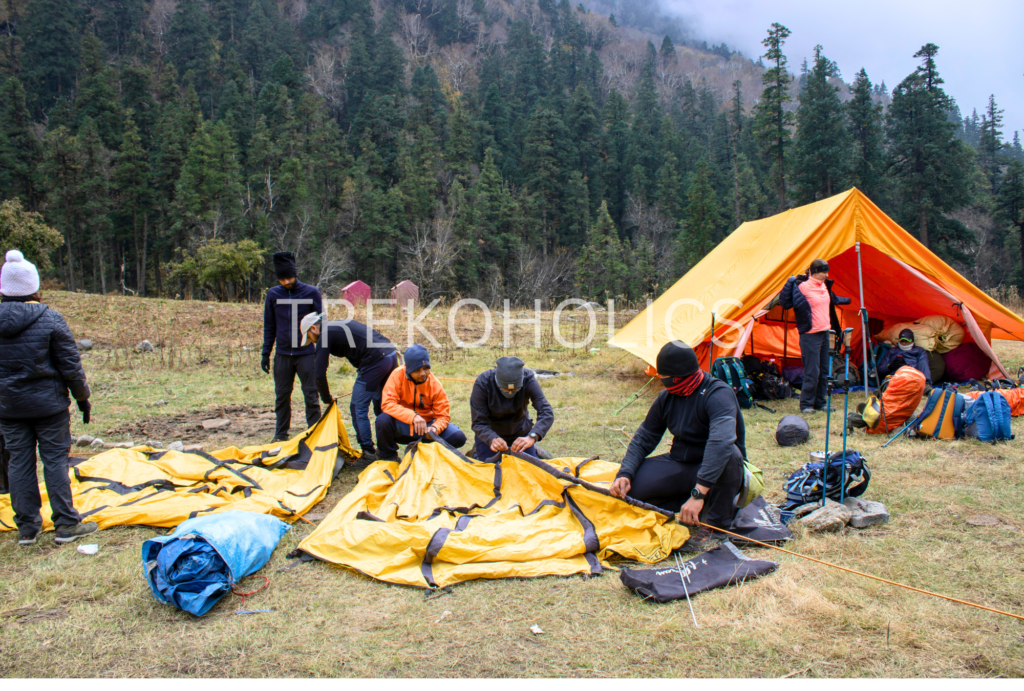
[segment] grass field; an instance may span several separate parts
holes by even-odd
[[[99,554],[87,557],[45,535],[33,548],[18,548],[14,533],[0,533],[0,675],[5,677],[248,676],[724,676],[1019,677],[1024,675],[1024,622],[904,591],[766,550],[749,551],[782,562],[778,571],[760,581],[696,596],[693,604],[701,628],[694,630],[686,603],[647,605],[624,588],[613,570],[595,578],[552,578],[470,582],[429,600],[421,590],[390,586],[318,561],[282,572],[286,555],[313,527],[296,522],[265,569],[271,588],[247,600],[247,606],[274,612],[236,617],[239,599],[229,595],[201,620],[155,602],[141,574],[140,549],[143,540],[166,531],[146,528],[115,528],[98,533]],[[45,300],[65,315],[77,337],[96,341],[84,360],[94,397],[93,424],[74,423],[73,431],[116,441],[196,442],[208,449],[269,441],[274,430],[264,414],[272,409],[273,381],[259,370],[261,307],[50,293]],[[790,549],[926,589],[1024,614],[1024,426],[1014,421],[1018,440],[997,446],[971,441],[943,442],[898,441],[883,451],[880,437],[854,436],[849,443],[865,455],[874,474],[867,497],[887,504],[893,518],[887,526],[823,536],[798,534]],[[594,351],[557,346],[545,323],[539,350],[532,347],[532,326],[516,327],[512,347],[459,350],[447,339],[433,353],[435,375],[470,380],[506,351],[521,355],[530,366],[574,373],[543,382],[557,418],[545,446],[554,454],[618,460],[658,389],[653,384],[636,404],[614,413],[646,381],[638,360],[604,344],[603,326]],[[825,417],[811,417],[812,443],[793,449],[778,448],[771,435],[781,414],[797,412],[794,399],[776,407],[777,413],[746,411],[749,456],[765,471],[768,501],[781,499],[783,480],[824,443]],[[468,430],[470,383],[446,381],[456,423]],[[317,512],[328,511],[355,483],[355,473],[344,469]],[[211,435],[194,428],[199,420],[221,412],[236,420],[226,432]],[[1024,344],[996,342],[997,353],[1013,371],[1024,364]],[[355,374],[334,363],[330,375],[335,394],[349,391]],[[468,317],[458,323],[464,340],[475,340],[480,326]],[[423,323],[440,335],[448,314],[439,311]],[[999,525],[977,528],[965,520],[977,515],[995,516]],[[404,342],[405,326],[401,323],[380,330]],[[143,338],[157,346],[152,354],[131,352]],[[293,430],[301,428],[301,401],[296,391]],[[841,424],[835,421],[832,440],[841,438]]]

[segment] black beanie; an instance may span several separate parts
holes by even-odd
[[[688,377],[694,374],[699,368],[699,362],[692,348],[680,341],[671,341],[660,349],[656,362],[656,368],[660,377]]]
[[[277,278],[282,279],[292,278],[297,276],[295,257],[292,252],[278,252],[273,255],[274,270]]]

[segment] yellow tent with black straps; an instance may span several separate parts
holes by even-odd
[[[855,189],[761,220],[744,223],[611,339],[610,344],[627,350],[653,366],[661,346],[676,338],[693,346],[705,367],[709,364],[712,316],[715,312],[715,356],[744,354],[745,350],[761,357],[799,358],[799,339],[791,310],[784,314],[778,306],[766,312],[790,276],[806,272],[813,258],[827,259],[836,294],[852,298],[852,304],[838,308],[841,326],[854,328],[854,352],[860,352],[860,281],[863,277],[863,304],[880,328],[933,315],[948,317],[965,328],[967,340],[974,341],[992,361],[990,376],[1009,376],[990,347],[990,339],[1024,340],[1024,320],[968,281],[885,214],[859,190]]]
[[[421,587],[440,587],[473,579],[601,573],[602,561],[613,555],[646,563],[659,563],[688,539],[689,530],[658,513],[640,508],[576,485],[512,455],[503,455],[497,462],[473,461],[434,442],[414,446],[401,462],[376,462],[361,473],[358,484],[299,546],[316,558],[344,566],[385,582]],[[605,487],[611,484],[619,465],[596,460],[558,459],[547,462],[557,470]]]
[[[272,514],[292,522],[324,498],[346,455],[359,456],[350,446],[341,414],[335,403],[331,405],[317,424],[302,434],[286,442],[240,448],[231,447],[210,453],[187,453],[141,447],[111,450],[91,456],[72,456],[69,473],[74,504],[84,520],[96,522],[101,529],[119,525],[139,525],[171,527],[199,514],[230,510],[239,510]],[[0,495],[0,530],[13,530],[15,526],[9,495]],[[53,529],[45,488],[42,484],[44,531]]]

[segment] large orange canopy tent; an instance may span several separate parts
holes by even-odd
[[[967,341],[974,341],[992,361],[991,376],[1009,376],[990,346],[991,338],[1024,340],[1024,320],[969,282],[886,215],[860,191],[855,189],[761,220],[744,223],[610,340],[610,344],[627,350],[654,366],[659,348],[676,338],[694,346],[705,368],[709,365],[712,313],[715,321],[715,356],[753,353],[759,356],[799,358],[799,340],[791,309],[787,315],[777,306],[767,311],[789,277],[805,272],[814,258],[828,260],[836,294],[852,298],[852,304],[837,309],[841,325],[854,328],[855,353],[862,348],[860,312],[862,301],[872,319],[881,319],[882,328],[932,315],[946,315],[964,327]]]

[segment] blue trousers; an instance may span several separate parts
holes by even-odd
[[[405,444],[422,439],[422,436],[411,434],[411,425],[396,419],[385,413],[380,413],[375,422],[380,458],[385,459],[397,457],[399,444]],[[456,448],[460,448],[466,444],[468,437],[455,425],[450,423],[439,436],[447,443]],[[427,420],[428,427],[433,421]]]
[[[382,413],[381,409],[382,389],[391,373],[398,365],[397,353],[392,353],[373,364],[359,369],[353,387],[350,405],[350,413],[356,432],[357,440],[362,450],[375,453],[372,430],[368,414],[372,402],[375,416],[379,417]]]
[[[498,454],[490,450],[490,446],[482,441],[479,437],[475,437],[475,442],[474,457],[478,460],[489,460]],[[536,448],[537,443],[536,443],[521,453],[539,458]],[[509,437],[501,437],[511,449],[512,444],[518,436],[513,436]]]

